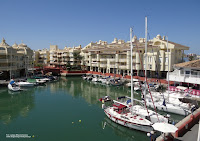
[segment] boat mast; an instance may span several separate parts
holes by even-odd
[[[132,37],[132,31],[133,31],[131,27],[130,30],[130,38],[131,52],[131,103],[132,107],[134,103],[133,102],[133,62],[132,58],[133,54],[133,50]]]
[[[145,80],[147,80],[147,29],[148,31],[147,26],[147,17],[145,17]],[[145,87],[144,96],[144,100],[146,100],[146,94],[147,82],[145,82]]]
[[[168,103],[169,101],[169,55],[168,42],[168,36],[166,36],[167,38],[167,47],[168,59],[168,71],[167,75],[168,87]]]
[[[26,61],[27,57],[25,53],[25,69],[26,79],[27,77],[27,59]]]
[[[10,63],[11,61],[10,66],[10,81],[12,78],[12,69],[11,71],[12,67],[11,65],[12,63],[12,47],[10,47],[11,51],[11,56],[10,54],[11,58],[10,56]]]

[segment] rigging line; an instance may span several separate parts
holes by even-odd
[[[155,67],[157,79],[160,85],[161,85],[161,82],[158,71],[158,65],[156,60],[154,56],[153,46],[151,46],[152,51],[153,55],[153,58],[155,62]],[[150,41],[150,34],[148,32],[148,37]],[[160,94],[162,93],[160,92],[159,92]],[[163,88],[162,91],[163,93]]]
[[[144,99],[145,109],[146,107],[148,115],[149,117],[149,112],[146,104],[146,100]],[[137,39],[136,42],[137,51],[139,55],[140,59],[140,63],[141,63],[141,59],[140,55],[137,44]],[[141,90],[141,94],[144,96],[141,86],[141,82],[140,84],[139,82]],[[137,73],[137,75],[138,75],[138,74]]]
[[[150,94],[152,102],[153,103],[154,109],[156,113],[158,121],[159,121],[158,115],[156,109],[156,107],[155,107],[152,95],[147,81],[147,77],[146,77],[143,65],[140,53],[139,52],[137,44],[137,40],[136,43],[136,45],[139,56],[140,60],[140,63],[142,67],[143,72],[145,77],[146,85],[148,86],[148,90]],[[145,102],[145,106],[146,104],[146,100],[144,100]],[[148,113],[148,108],[147,111]],[[147,65],[146,63],[145,65]]]

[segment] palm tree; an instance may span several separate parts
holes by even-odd
[[[195,59],[194,56],[189,56],[189,61],[191,61]]]
[[[79,52],[73,52],[73,56],[75,61],[74,62],[74,68],[77,69],[81,69],[81,65],[80,67],[81,64],[80,63],[83,57],[81,56]]]

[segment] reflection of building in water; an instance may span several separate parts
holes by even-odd
[[[130,95],[130,93],[127,93],[127,90],[123,90],[123,87],[117,87],[107,86],[99,84],[94,84],[94,83],[82,80],[80,77],[72,78],[68,77],[70,78],[62,78],[62,89],[64,90],[71,95],[75,97],[81,95],[87,102],[91,104],[95,104],[98,103],[98,99],[106,95],[108,95],[112,97],[112,98],[116,98],[119,96],[126,95]]]
[[[69,94],[73,96],[73,97],[82,96],[87,102],[91,104],[95,104],[98,103],[98,99],[106,95],[108,95],[115,99],[120,96],[124,96],[125,95],[130,96],[130,92],[126,89],[123,89],[123,87],[117,87],[109,86],[98,84],[94,84],[94,83],[82,80],[80,77],[68,77],[66,78],[61,76],[60,81],[51,83],[48,84],[50,88],[51,94],[59,94],[60,91],[64,91],[67,94]]]
[[[83,83],[83,88],[81,92],[83,97],[87,100],[86,101],[92,104],[97,103],[99,98],[100,98],[106,95],[110,96],[115,99],[119,96],[126,95],[130,95],[127,92],[122,89],[122,87],[115,87],[109,86],[98,84],[90,83],[86,81],[82,81],[81,83]]]
[[[18,117],[19,116],[26,117],[31,109],[33,109],[34,105],[34,95],[32,94],[34,91],[34,89],[30,89],[32,90],[24,91],[23,91],[18,94],[10,95],[12,94],[7,94],[8,91],[6,91],[0,95],[1,102],[0,103],[0,120],[4,122],[2,123],[8,124],[14,119]]]

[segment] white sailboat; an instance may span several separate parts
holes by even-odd
[[[133,79],[133,84],[134,88],[133,86],[134,91],[138,91],[142,89],[143,89],[143,85],[141,83],[139,79]],[[127,87],[131,87],[131,82],[129,82],[127,83],[126,84]]]
[[[154,123],[161,122],[159,119],[155,119],[159,117],[164,120],[161,121],[164,122],[168,122],[168,119],[160,115],[158,117],[155,112],[148,110],[151,112],[147,112],[145,108],[141,106],[137,105],[134,105],[133,98],[133,83],[132,79],[133,79],[132,71],[131,71],[131,104],[129,103],[121,102],[113,100],[114,104],[111,106],[106,107],[104,103],[102,105],[102,109],[103,107],[104,111],[108,118],[112,120],[112,121],[124,126],[134,129],[146,132],[149,132],[153,130],[153,128],[152,126]],[[131,52],[131,57],[132,58],[132,47],[133,49],[132,40],[132,29],[131,27],[130,34]],[[132,64],[133,66],[132,59],[131,59],[131,60],[131,70],[134,70],[133,69]]]
[[[106,107],[103,102],[102,107],[103,109],[104,107],[104,111],[108,118],[112,120],[112,121],[124,126],[134,129],[146,132],[149,132],[153,130],[153,126],[152,128],[153,123],[149,120],[138,115],[133,113],[131,110],[133,109],[129,107],[123,103],[117,102],[119,101],[114,101],[114,104],[111,106]],[[130,30],[130,34],[131,50],[131,56],[132,54],[132,27]],[[131,94],[131,103],[133,106],[133,94]],[[132,78],[132,70],[131,73],[131,83],[133,83]],[[131,92],[133,89],[133,85],[131,85]],[[132,63],[131,65],[131,71],[132,69]]]
[[[36,85],[36,83],[31,83],[26,80],[18,80],[20,81],[16,82],[16,84],[22,87],[31,87]],[[25,57],[25,69],[26,79],[27,77],[27,64],[26,55]]]
[[[148,96],[146,96],[146,89],[145,89],[144,93],[144,97],[146,101],[146,105],[149,107],[155,108],[159,110],[171,113],[182,115],[187,115],[191,113],[190,109],[190,105],[186,103],[183,103],[176,98],[169,98],[169,90],[166,98],[165,95],[161,93],[155,92],[150,93],[150,91]],[[168,73],[169,71],[169,60],[168,43],[168,36],[167,38],[167,44],[168,60]],[[147,63],[146,58],[148,57],[145,57],[145,78],[146,76],[146,67]],[[147,46],[147,39],[146,37],[145,48],[145,52],[146,54]],[[153,102],[152,100],[150,95],[152,95],[153,99]],[[169,87],[169,80],[168,82],[168,89]],[[174,102],[172,103],[170,103],[170,100]],[[146,88],[146,86],[144,87]]]
[[[151,110],[146,107],[139,105],[135,105],[132,100],[131,103],[131,111],[138,115],[140,115],[142,117],[146,117],[153,123],[159,122],[163,122],[168,123],[169,121],[169,116],[166,117],[157,113],[156,112]],[[145,50],[147,50],[147,17],[145,17],[145,36],[146,40],[145,45]],[[133,75],[131,75],[131,98],[133,101]],[[133,70],[132,63],[133,65],[132,57],[132,53],[131,56],[131,70]],[[146,93],[146,82],[144,86],[145,91]],[[147,104],[146,103],[146,101],[144,101],[143,105]],[[132,52],[132,47],[131,48],[131,54]],[[132,46],[132,42],[131,41],[131,46]],[[145,73],[146,75],[146,70]],[[146,65],[145,66],[146,68]]]
[[[11,53],[10,57],[11,55],[10,60],[11,60],[10,69],[10,81],[8,85],[8,89],[11,91],[15,91],[13,92],[20,91],[21,90],[19,84],[18,86],[12,78],[12,69],[11,71],[12,67],[11,69],[12,65],[11,66],[12,62],[12,48],[10,48],[11,49]]]

